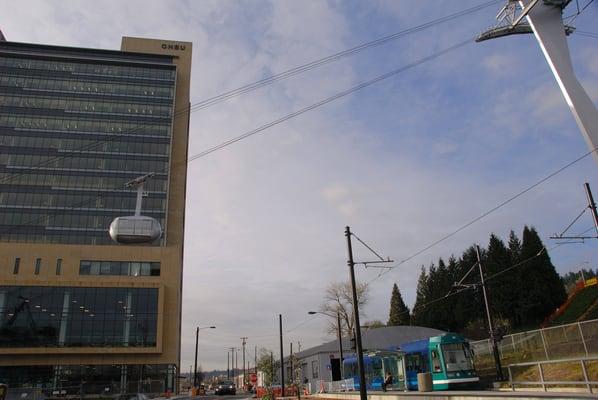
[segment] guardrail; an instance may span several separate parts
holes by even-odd
[[[586,358],[567,359],[543,361],[520,363],[512,364],[508,366],[509,379],[509,383],[513,391],[515,391],[515,385],[530,386],[535,386],[540,385],[544,391],[547,391],[547,385],[565,385],[586,386],[590,394],[593,393],[592,385],[598,385],[598,381],[593,381],[589,380],[587,363],[592,362],[598,363],[598,357],[584,357]],[[545,371],[543,366],[557,364],[566,364],[568,363],[574,365],[578,363],[581,368],[581,378],[584,380],[547,380],[545,376]],[[539,375],[539,380],[534,381],[522,380],[517,380],[513,379],[513,369],[529,367],[533,367],[537,365],[537,371]],[[567,369],[562,366],[556,370],[562,371],[570,371],[573,369]],[[528,369],[528,373],[533,372]]]
[[[338,392],[355,391],[354,379],[352,378],[347,379],[336,381],[330,381],[318,380],[316,383],[315,388],[311,388],[311,383],[309,390],[311,394],[316,393],[331,393]]]

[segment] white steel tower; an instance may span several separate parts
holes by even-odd
[[[572,0],[507,0],[506,4],[497,15],[498,24],[494,27],[480,35],[476,41],[482,41],[514,34],[531,33],[533,32],[552,71],[570,109],[587,143],[590,151],[597,150],[598,145],[598,110],[578,80],[573,69],[569,50],[565,36],[569,34],[575,29],[564,24],[562,16],[563,10]],[[598,162],[598,153],[594,151],[594,157]]]

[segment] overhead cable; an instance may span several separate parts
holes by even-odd
[[[397,266],[401,265],[424,253],[437,245],[454,236],[468,227],[479,221],[508,204],[522,196],[538,186],[552,178],[590,155],[598,150],[598,148],[594,148],[583,155],[568,163],[561,167],[529,186],[512,196],[501,202],[497,205],[451,232],[432,242],[399,262]],[[370,281],[370,283],[378,279],[391,270],[387,270],[382,272]]]
[[[278,81],[283,80],[318,67],[373,47],[378,46],[408,35],[460,17],[468,15],[500,2],[500,0],[493,0],[436,19],[383,37],[354,47],[287,70],[255,82],[234,89],[221,94],[187,106],[173,113],[173,118],[184,116],[237,96],[247,93]],[[64,155],[52,158],[31,167],[42,167],[73,156],[76,151],[84,151],[94,149],[105,143],[111,142],[122,136],[136,132],[151,124],[148,123],[114,135],[108,138],[81,147],[72,151],[70,155]],[[6,177],[0,181],[0,183],[5,183],[25,173],[19,172]]]

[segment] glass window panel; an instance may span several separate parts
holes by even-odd
[[[151,262],[151,276],[160,276],[160,263],[158,262]]]
[[[140,276],[141,268],[141,263],[137,262],[131,262],[130,265],[130,275],[133,276]]]
[[[111,269],[111,262],[109,261],[102,261],[101,263],[101,267],[100,274],[103,275],[110,275]]]

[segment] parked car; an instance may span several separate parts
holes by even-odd
[[[225,382],[220,382],[216,387],[215,391],[215,395],[221,395],[228,394],[235,395],[236,393],[236,387],[234,383],[230,381],[223,381]]]

